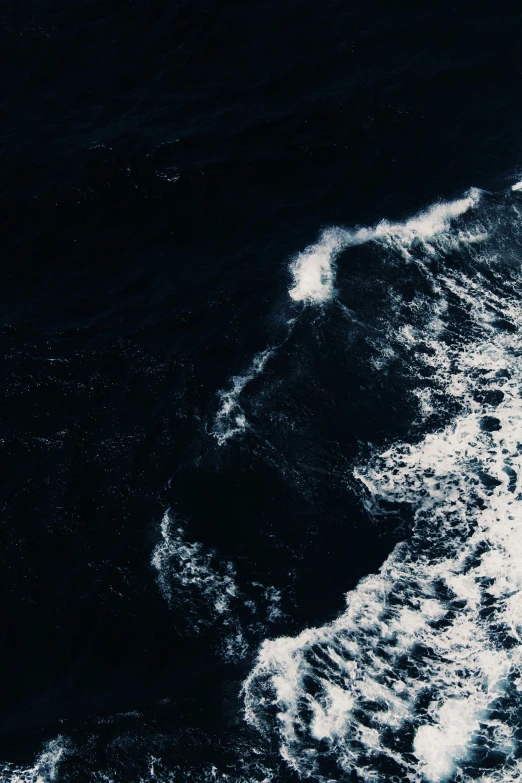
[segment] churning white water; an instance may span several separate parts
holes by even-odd
[[[430,368],[430,383],[420,377],[415,390],[419,423],[435,410],[448,412],[446,425],[407,442],[395,442],[354,467],[362,502],[376,521],[389,502],[413,515],[412,537],[397,546],[377,573],[364,578],[346,597],[345,613],[323,627],[306,629],[296,637],[264,641],[244,688],[246,719],[261,731],[277,736],[282,757],[303,778],[332,782],[352,773],[357,781],[518,781],[522,779],[519,730],[522,702],[522,345],[521,205],[517,194],[492,198],[475,190],[456,202],[437,205],[401,225],[382,222],[372,229],[332,229],[291,263],[294,282],[290,297],[319,305],[335,295],[334,262],[342,249],[364,242],[375,243],[385,262],[389,254],[419,268],[432,293],[419,295],[402,310],[399,287],[393,297],[395,305],[388,315],[388,328],[413,356],[411,373]],[[405,313],[417,312],[414,323]]]

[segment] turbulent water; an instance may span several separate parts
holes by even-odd
[[[522,454],[522,113],[513,89],[522,74],[520,10],[440,2],[413,9],[384,3],[312,3],[307,0],[243,5],[223,0],[8,2],[0,8],[0,43],[4,56],[0,174],[2,227],[0,347],[3,359],[0,414],[1,660],[0,783],[518,783],[522,778]]]
[[[334,307],[341,288],[350,285],[350,255],[363,245],[371,245],[372,276],[391,276],[377,313],[380,373],[400,354],[402,372],[411,378],[411,437],[358,457],[352,470],[360,500],[377,524],[391,513],[409,519],[408,530],[378,571],[366,577],[346,595],[346,608],[332,623],[262,642],[254,667],[243,683],[245,719],[262,734],[276,739],[282,760],[302,778],[329,781],[342,779],[432,781],[460,780],[517,781],[522,773],[519,730],[522,713],[522,544],[519,477],[522,467],[521,275],[522,203],[518,185],[502,196],[474,190],[454,202],[437,204],[401,224],[382,221],[372,228],[332,228],[292,260],[290,298],[312,308]],[[236,604],[250,602],[239,594],[233,563],[220,563],[200,543],[187,541],[167,510],[161,525],[162,538],[151,558],[165,601],[187,600],[192,607],[191,625],[223,625],[223,655],[246,655]],[[249,385],[278,349],[277,345],[257,355],[243,375],[233,377],[210,432],[223,447],[250,426],[240,407]],[[26,770],[4,769],[4,779],[26,781],[57,780],[60,761],[68,752],[68,741],[58,738],[50,743],[33,767]],[[259,585],[269,620],[279,616],[278,592]],[[260,776],[222,776],[228,780],[271,780],[276,773],[266,756]],[[176,779],[151,761],[148,779]],[[208,779],[220,777],[212,767]],[[287,321],[290,335],[296,318]],[[358,324],[356,309],[349,316]]]
[[[521,205],[511,194],[501,197],[474,191],[460,201],[436,206],[403,224],[380,223],[373,229],[329,231],[293,263],[294,285],[289,294],[316,305],[334,297],[333,258],[345,248],[364,242],[376,243],[380,263],[400,270],[381,319],[391,356],[398,344],[406,349],[425,432],[372,455],[354,468],[362,501],[377,520],[384,503],[412,507],[412,534],[394,550],[376,575],[368,576],[346,596],[347,610],[331,624],[303,631],[299,636],[264,642],[255,667],[245,683],[246,718],[261,730],[278,733],[281,754],[301,776],[334,781],[355,770],[363,780],[448,780],[456,774],[463,780],[518,780],[521,774],[519,738],[522,701],[521,531],[519,527],[522,444],[520,345],[519,330],[522,324],[520,263]],[[424,293],[405,298],[403,280],[411,275],[411,265],[425,282]],[[428,423],[434,411],[445,413],[446,424],[433,430]],[[349,266],[349,253],[339,264]]]

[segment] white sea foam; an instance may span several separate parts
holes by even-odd
[[[520,181],[512,186],[512,191],[518,191],[522,190],[522,181]]]
[[[289,291],[290,297],[295,301],[316,304],[322,304],[331,300],[335,292],[335,274],[334,263],[340,253],[350,247],[373,241],[388,243],[393,242],[401,246],[404,252],[416,241],[424,242],[446,232],[452,221],[479,203],[481,191],[472,188],[465,197],[451,202],[441,202],[402,223],[392,223],[384,219],[374,227],[349,230],[338,228],[330,228],[324,231],[318,241],[304,250],[291,262],[290,269],[295,283]]]
[[[320,303],[330,300],[334,292],[334,274],[333,263],[338,254],[347,246],[349,235],[344,229],[332,228],[323,232],[318,242],[308,247],[297,256],[292,263],[291,268],[294,279],[294,285],[289,292],[290,296],[296,301],[300,301]]]
[[[390,313],[395,340],[415,354],[416,345],[430,348],[418,358],[434,371],[428,383],[418,382],[420,414],[458,410],[448,424],[410,443],[396,443],[355,468],[366,510],[376,518],[392,505],[409,510],[413,518],[412,537],[397,546],[377,574],[366,577],[347,596],[347,611],[326,626],[304,630],[298,637],[264,641],[254,668],[244,685],[246,718],[254,727],[279,736],[281,756],[303,777],[327,782],[353,772],[366,781],[481,781],[487,783],[521,780],[519,726],[522,713],[522,365],[520,261],[512,260],[521,237],[507,205],[500,205],[494,215],[480,214],[477,223],[466,228],[454,220],[479,202],[474,192],[452,205],[440,205],[397,227],[381,222],[370,234],[416,265],[430,282],[430,296],[418,294],[407,312],[416,314],[416,323],[402,319],[399,306]],[[445,254],[465,245],[471,262],[445,263]],[[414,254],[408,253],[416,237],[422,242]],[[437,257],[436,273],[425,261]]]
[[[293,301],[318,305],[325,304],[335,296],[335,262],[340,253],[350,247],[372,242],[393,248],[408,260],[412,246],[420,242],[428,252],[433,253],[441,246],[454,246],[481,241],[482,234],[451,230],[452,221],[478,205],[482,193],[477,189],[471,189],[463,198],[450,202],[441,202],[403,222],[394,223],[384,220],[373,227],[351,230],[335,227],[324,230],[318,241],[297,255],[290,263],[290,271],[293,277],[293,285],[288,292]],[[269,359],[274,355],[278,347],[269,347],[255,355],[248,369],[242,374],[232,377],[229,388],[219,392],[221,404],[215,417],[212,432],[219,445],[224,445],[232,438],[247,431],[250,426],[240,401],[246,386],[263,372]],[[295,322],[291,319],[288,323],[290,335]],[[428,240],[435,242],[435,248],[429,244]]]
[[[160,530],[161,537],[152,554],[151,563],[157,572],[157,582],[163,596],[169,604],[176,607],[178,622],[184,621],[184,632],[195,634],[210,626],[221,632],[219,646],[222,656],[227,660],[238,660],[244,657],[250,649],[244,635],[254,631],[259,635],[265,631],[269,625],[280,620],[283,616],[280,591],[272,586],[267,586],[255,581],[244,584],[242,590],[238,587],[236,570],[232,562],[223,559],[214,551],[195,541],[190,541],[186,529],[167,508],[161,521]],[[248,620],[239,621],[238,610],[246,607]]]
[[[69,742],[60,735],[46,744],[32,767],[22,768],[12,764],[0,764],[0,783],[53,783],[59,779],[58,774],[60,764],[66,754],[70,749]]]
[[[231,379],[231,385],[228,390],[219,392],[221,404],[214,421],[213,434],[221,446],[232,437],[245,431],[248,426],[246,417],[240,405],[239,398],[245,387],[249,383],[256,377],[262,373],[268,360],[272,356],[274,349],[268,348],[255,355],[248,370],[241,375],[235,376]]]
[[[243,772],[239,763],[239,769],[232,770],[228,767],[226,772],[210,763],[203,763],[197,767],[189,767],[185,764],[179,765],[165,762],[160,758],[153,756],[148,757],[148,767],[144,774],[140,775],[139,783],[199,783],[270,783],[274,777],[272,771],[264,768],[258,757],[254,762],[244,764],[246,768]],[[121,778],[118,771],[109,771],[105,773],[96,772],[93,780],[97,783],[121,783]],[[260,754],[260,750],[254,749],[254,753]]]
[[[237,597],[238,591],[235,579],[235,570],[231,562],[219,562],[212,551],[207,549],[200,543],[187,540],[185,530],[176,521],[167,509],[161,523],[161,539],[154,550],[151,562],[158,574],[157,579],[162,594],[169,603],[181,602],[186,605],[203,602],[207,614],[213,621],[221,617],[226,623],[231,611],[231,603]],[[197,610],[190,613],[192,629],[197,631],[210,618],[201,616]]]

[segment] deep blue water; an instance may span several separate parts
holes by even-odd
[[[281,752],[280,717],[267,716],[263,728],[244,718],[244,687],[262,642],[323,626],[343,612],[346,592],[380,568],[395,546],[411,535],[414,511],[394,495],[374,514],[353,474],[355,464],[397,442],[414,442],[449,425],[462,402],[441,402],[421,424],[415,415],[417,379],[438,373],[439,365],[412,369],[412,355],[432,352],[393,337],[392,291],[409,309],[411,324],[429,334],[428,320],[416,321],[416,296],[431,296],[435,284],[416,269],[422,248],[403,267],[396,247],[387,267],[371,242],[338,259],[335,295],[324,302],[291,299],[291,259],[314,242],[326,226],[374,226],[385,218],[396,224],[439,201],[454,202],[473,185],[485,192],[478,224],[460,231],[497,233],[487,258],[509,259],[509,271],[483,273],[507,300],[519,281],[512,267],[519,255],[515,185],[522,169],[522,12],[513,5],[311,2],[125,2],[4,0],[0,5],[2,67],[1,130],[1,344],[3,360],[1,458],[1,751],[4,781],[249,781],[407,779],[408,770],[387,757],[374,768],[346,758],[342,740],[313,729],[317,765],[300,763],[309,741],[300,723],[300,751]],[[466,780],[515,768],[519,737],[502,757],[494,739],[485,762],[460,754],[450,771],[429,772],[405,728],[400,740],[420,780]],[[453,289],[448,301],[448,346],[479,340]],[[456,247],[439,258],[426,251],[434,277],[444,265],[480,277],[482,259]],[[516,316],[497,310],[499,335],[517,334]],[[237,377],[241,406],[219,417]],[[260,369],[252,358],[273,350]],[[319,691],[310,684],[307,711]],[[272,712],[286,714],[275,698]]]

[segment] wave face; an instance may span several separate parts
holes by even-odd
[[[337,272],[348,275],[350,247],[368,243],[384,268],[394,264],[397,274],[389,292],[387,309],[381,313],[383,356],[392,341],[410,360],[407,369],[416,411],[409,438],[372,451],[353,468],[361,502],[376,521],[391,509],[411,520],[411,535],[396,547],[378,572],[365,578],[346,597],[346,609],[337,619],[321,627],[307,629],[294,638],[279,638],[262,643],[255,666],[244,684],[246,720],[266,735],[277,737],[281,755],[301,778],[322,781],[504,781],[521,780],[520,726],[522,715],[522,395],[521,202],[517,191],[499,196],[473,191],[455,202],[437,205],[405,223],[382,222],[370,229],[331,229],[292,262],[292,300],[319,306],[336,298],[335,259],[348,249]],[[413,267],[424,282],[421,292],[405,294],[402,280]]]

